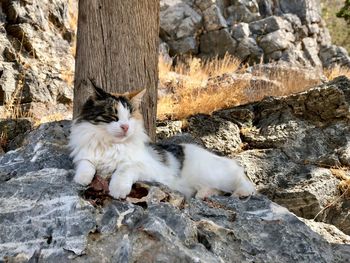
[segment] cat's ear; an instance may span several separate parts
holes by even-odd
[[[139,107],[146,92],[146,89],[142,89],[144,90],[141,90],[133,92],[128,93],[127,96],[131,102],[134,106]]]
[[[109,97],[109,94],[102,89],[103,88],[98,87],[94,79],[89,79],[93,87],[95,95],[95,98],[98,100],[103,100]]]

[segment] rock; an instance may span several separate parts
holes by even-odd
[[[279,0],[279,4],[282,12],[285,13],[290,13],[295,14],[305,23],[316,23],[320,21],[321,20],[320,11],[320,5],[318,0],[304,0],[300,1],[296,0],[289,1],[291,0]]]
[[[73,19],[70,15],[69,11],[74,12],[74,7],[77,7],[77,1],[45,0],[35,3],[32,1],[23,2],[16,0],[6,1],[2,4],[1,11],[3,19],[0,28],[0,60],[4,68],[3,73],[0,79],[0,104],[10,101],[20,101],[21,104],[34,103],[48,103],[52,109],[59,110],[61,104],[72,104],[72,82],[69,82],[74,73],[74,58],[72,52],[74,33],[74,23]],[[24,112],[39,119],[47,114],[43,112]],[[22,107],[23,105],[18,106],[23,109],[28,107]],[[21,101],[20,94],[24,95]]]
[[[171,55],[180,54],[197,54],[198,52],[198,45],[197,41],[195,37],[186,37],[182,39],[172,40],[168,41],[169,47],[169,52]]]
[[[239,155],[242,164],[243,163],[250,178],[256,178],[259,182],[259,191],[281,205],[288,208],[288,210],[301,217],[309,219],[313,219],[317,214],[337,196],[337,184],[340,182],[333,176],[329,170],[313,166],[299,165],[288,159],[282,151],[266,150],[251,150]],[[271,161],[270,165],[266,161]]]
[[[251,33],[249,28],[249,24],[245,23],[241,23],[234,25],[232,28],[232,36],[237,40],[239,40],[243,38],[249,37]]]
[[[349,66],[350,64],[350,59],[347,52],[344,48],[333,45],[321,48],[320,53],[320,58],[322,62],[325,67],[331,67],[336,65]]]
[[[332,45],[331,37],[328,29],[324,26],[322,26],[320,30],[320,32],[318,36],[317,35],[317,40],[320,45],[320,47],[328,47]]]
[[[279,30],[284,29],[285,31],[292,32],[292,27],[287,20],[285,20],[280,17],[275,16],[271,16],[254,22],[253,22],[249,24],[249,27],[252,33],[255,34],[259,35],[263,35]]]
[[[171,48],[171,55],[174,56],[187,53],[197,55],[201,57],[222,57],[226,52],[242,59],[250,64],[259,63],[262,56],[265,63],[272,61],[287,61],[293,66],[311,67],[318,66],[328,67],[333,66],[337,63],[343,65],[349,65],[350,58],[344,49],[332,45],[329,33],[321,16],[318,0],[306,1],[289,1],[281,0],[277,1],[265,0],[254,1],[194,0],[161,0],[161,34],[162,40],[168,43]],[[182,11],[177,11],[180,6],[195,12],[187,12],[188,16],[183,16]],[[162,23],[162,18],[166,12],[170,20],[165,20],[163,28]],[[179,23],[184,23],[183,27],[178,27]],[[234,42],[228,34],[232,35]],[[228,29],[232,27],[232,32]],[[252,44],[257,42],[257,46]]]
[[[244,39],[240,39],[240,41],[235,51],[236,55],[240,60],[246,62],[247,60],[249,64],[259,63],[260,62],[262,58],[264,53],[263,51],[258,45],[254,39],[255,38],[242,38]]]
[[[262,17],[266,17],[274,15],[273,14],[273,4],[272,0],[260,0],[259,2],[258,0],[259,13],[260,13]]]
[[[317,218],[318,221],[326,222],[333,225],[337,226],[340,229],[345,233],[349,235],[350,233],[350,226],[349,222],[350,216],[350,200],[348,199],[343,199],[335,203],[323,212]]]
[[[26,133],[31,131],[33,129],[33,125],[30,119],[28,118],[17,118],[15,119],[6,119],[0,120],[0,129],[2,138],[7,142],[2,145],[2,146],[6,146],[4,150],[13,150],[19,147],[23,141]]]
[[[204,25],[205,30],[209,31],[218,30],[222,29],[227,27],[226,21],[222,15],[219,8],[215,5],[210,6],[210,7],[203,11]]]
[[[32,259],[41,262],[108,262],[112,259],[118,262],[134,262],[176,261],[227,262],[249,260],[263,262],[296,260],[300,262],[343,262],[350,259],[346,251],[350,246],[348,241],[340,231],[336,232],[331,236],[323,231],[327,226],[314,223],[311,230],[308,226],[294,215],[261,195],[255,196],[246,201],[230,197],[221,197],[209,198],[205,201],[194,199],[185,200],[183,196],[160,184],[136,183],[126,201],[114,200],[107,196],[78,186],[72,182],[73,172],[67,149],[67,138],[70,122],[64,121],[42,125],[27,136],[23,147],[0,157],[1,172],[0,197],[0,259],[12,262],[27,262]]]
[[[202,140],[201,140],[197,137],[192,136],[190,133],[178,133],[171,137],[165,138],[161,140],[161,143],[170,144],[175,144],[186,143],[197,144],[205,148],[207,148],[206,147]]]
[[[325,76],[323,75],[323,71],[317,68],[301,67],[294,66],[294,67],[287,63],[280,63],[278,64],[272,63],[266,64],[256,65],[248,68],[248,72],[256,76],[262,76],[260,75],[267,76],[264,78],[271,79],[275,79],[279,77],[283,77],[288,76],[292,79],[297,78],[302,79],[310,84],[310,86],[314,86],[322,82],[326,82],[327,80]]]
[[[342,165],[346,166],[350,166],[350,147],[344,146],[344,147],[339,149],[338,152],[339,156],[339,160],[341,164]]]
[[[17,77],[14,69],[13,68],[13,63],[8,63],[4,62],[0,67],[0,106],[1,106],[10,101],[12,95],[16,89],[17,83],[16,84],[16,79]]]
[[[228,21],[230,25],[241,22],[249,23],[257,20],[261,17],[258,11],[258,6],[257,1],[253,0],[255,1],[235,1],[233,5],[228,6],[226,10],[227,16],[227,21]]]
[[[21,95],[21,103],[40,102],[53,102],[52,94],[51,94],[49,89],[48,88],[44,83],[40,82],[34,74],[36,74],[32,72],[28,72],[25,77],[23,89]]]
[[[159,48],[159,54],[160,58],[162,61],[162,63],[165,63],[167,65],[172,65],[173,61],[169,54],[169,47],[167,43],[160,41]]]
[[[276,202],[287,207],[298,215],[308,218],[312,218],[337,197],[337,188],[338,180],[333,177],[329,167],[340,166],[342,155],[338,155],[350,139],[347,121],[349,114],[349,95],[350,81],[345,78],[340,78],[324,86],[279,100],[270,99],[254,109],[255,117],[255,128],[244,134],[242,141],[247,142],[251,148],[268,149],[242,153],[242,162],[246,164],[247,170],[251,177],[261,181],[264,177],[260,173],[266,173],[268,179],[273,173],[283,181],[276,178],[266,180],[277,187],[278,191],[268,183],[267,191],[273,191],[268,195]],[[343,231],[349,234],[349,225],[344,223],[349,215],[341,209],[336,209],[332,207],[332,209],[326,209],[319,220],[323,217],[324,222],[333,223]],[[338,200],[338,205],[346,207],[346,200]],[[290,204],[286,204],[286,198],[290,200]],[[328,213],[333,214],[327,218]],[[331,222],[332,215],[335,219]],[[266,109],[264,105],[270,105]],[[293,184],[294,179],[298,182]],[[288,195],[294,196],[289,199]],[[264,158],[269,161],[265,163]],[[300,197],[301,203],[297,201]],[[250,168],[254,169],[249,173]]]
[[[201,53],[205,56],[213,57],[217,56],[222,57],[227,53],[231,54],[235,54],[235,51],[237,43],[235,39],[233,39],[227,29],[223,29],[221,30],[215,31],[211,31],[207,33],[202,35],[200,39],[200,44],[199,48]]]
[[[292,26],[293,30],[295,31],[301,27],[303,26],[301,21],[299,17],[295,14],[290,13],[286,13],[281,16],[284,20],[288,21]]]
[[[199,27],[202,19],[201,16],[188,5],[179,3],[175,5],[171,6],[164,11],[160,11],[160,19],[161,31],[165,38],[176,39],[195,35],[195,34]]]
[[[202,20],[202,16],[200,15],[186,3],[178,3],[170,5],[166,5],[160,13],[160,35],[162,39],[166,41],[169,46],[171,55],[179,54],[194,53],[194,54],[198,53],[198,45],[196,37],[199,33],[201,26]]]
[[[202,12],[204,11],[213,5],[214,5],[215,1],[209,0],[195,0],[194,3]]]
[[[186,131],[190,133],[192,136],[200,138],[203,142],[206,147],[221,155],[229,155],[235,152],[239,149],[242,142],[240,138],[239,129],[237,125],[219,117],[219,116],[214,117],[210,117],[205,115],[199,115],[188,118],[188,127]]]
[[[157,124],[156,132],[157,134],[157,138],[161,140],[171,137],[181,132],[182,127],[183,125],[181,121],[169,121],[171,122],[163,121],[158,121]]]
[[[302,40],[304,52],[305,52],[306,56],[309,60],[310,61],[312,66],[321,67],[322,67],[322,63],[318,55],[319,51],[318,50],[318,45],[315,39],[308,37]]]
[[[295,41],[295,38],[293,34],[289,32],[285,32],[284,30],[278,30],[267,34],[261,38],[261,39],[258,43],[260,47],[264,50],[264,52],[268,54],[274,52],[274,51],[278,51],[286,49],[292,46],[294,41]]]
[[[313,23],[308,25],[309,33],[312,35],[318,35],[320,31],[320,29],[317,23]]]

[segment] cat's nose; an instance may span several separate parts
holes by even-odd
[[[123,124],[120,126],[125,133],[128,131],[129,127],[129,125],[127,124]]]

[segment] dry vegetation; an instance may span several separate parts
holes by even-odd
[[[334,176],[341,181],[340,182],[338,186],[338,187],[342,195],[349,197],[350,197],[350,173],[348,169],[349,168],[343,167],[339,168],[332,168],[330,169],[333,175]]]
[[[158,104],[158,117],[161,118],[169,117],[174,118],[183,118],[189,115],[201,112],[210,112],[230,106],[237,105],[237,91],[234,91],[231,87],[219,86],[219,83],[211,84],[211,80],[224,74],[237,71],[240,63],[237,59],[227,56],[223,60],[215,59],[210,61],[204,62],[197,58],[192,58],[186,63],[181,63],[173,68],[167,65],[161,58],[159,62],[159,72],[160,86],[165,87],[165,91],[170,93],[160,98]],[[245,83],[240,83],[241,87],[240,90],[244,89]]]
[[[210,114],[216,110],[248,103],[258,101],[267,96],[282,96],[307,90],[309,88],[321,83],[321,79],[314,76],[300,74],[301,71],[294,68],[278,67],[267,72],[262,65],[255,66],[256,70],[251,74],[246,73],[247,66],[241,65],[239,60],[233,57],[227,55],[221,60],[217,58],[208,61],[204,61],[197,58],[190,58],[185,62],[179,64],[173,68],[160,57],[159,64],[160,94],[158,105],[158,119],[181,119],[197,113],[203,113]],[[338,76],[343,75],[350,77],[350,68],[336,67],[325,70],[324,74],[329,81]]]
[[[332,80],[337,77],[342,75],[345,76],[350,79],[350,68],[348,67],[340,66],[338,65],[330,69],[325,69],[324,72],[325,75],[328,80]]]

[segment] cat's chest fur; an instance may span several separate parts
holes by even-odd
[[[103,131],[93,130],[91,129],[90,124],[82,123],[83,124],[76,125],[72,127],[71,134],[70,146],[74,149],[72,153],[74,157],[73,161],[78,162],[81,160],[89,160],[96,168],[98,176],[109,177],[120,167],[131,165],[142,165],[142,161],[144,153],[144,142],[137,140],[120,144],[114,143],[110,136],[106,136]]]

